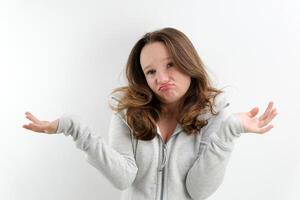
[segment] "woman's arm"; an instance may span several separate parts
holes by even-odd
[[[105,142],[103,138],[94,134],[88,127],[76,119],[69,116],[60,117],[57,133],[62,132],[66,135],[71,135],[76,144],[77,147],[87,153],[87,161],[98,170],[116,187],[121,190],[128,188],[133,182],[137,173],[137,168],[134,157],[133,152],[130,133],[130,130],[117,114],[113,113],[111,118],[109,130],[109,145]]]
[[[234,139],[238,138],[243,131],[243,129],[238,119],[235,115],[230,115],[226,120],[222,120],[220,127],[216,132],[212,132],[207,143],[205,147],[189,171],[187,175],[186,182],[186,186],[189,193],[192,198],[196,200],[201,200],[206,198],[216,191],[222,182],[225,174],[227,164],[234,146]]]
[[[227,109],[223,109],[213,121],[213,124],[205,131],[211,132],[211,133],[205,147],[187,174],[186,186],[189,193],[193,199],[201,200],[206,198],[216,191],[223,181],[227,165],[234,147],[234,140],[240,137],[241,133],[251,132],[256,133],[264,133],[270,130],[274,125],[268,125],[277,114],[276,109],[272,109],[273,102],[270,102],[264,114],[258,118],[255,117],[258,112],[257,106],[248,112],[231,114],[228,117]]]
[[[102,137],[97,135],[87,126],[74,116],[70,115],[64,115],[53,122],[41,121],[29,113],[27,118],[34,122],[29,125],[24,125],[23,127],[36,132],[41,132],[50,134],[57,133],[62,133],[67,136],[71,135],[77,147],[86,153],[88,162],[97,169],[118,189],[123,190],[129,187],[133,182],[136,176],[138,170],[134,158],[130,130],[126,124],[120,118],[117,113],[113,113],[111,118],[109,130],[109,144],[106,143]]]

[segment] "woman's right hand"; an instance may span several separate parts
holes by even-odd
[[[51,122],[47,121],[41,121],[38,119],[33,115],[29,112],[26,112],[26,118],[33,122],[27,125],[23,125],[22,127],[29,130],[36,132],[43,133],[52,134],[56,133],[58,127],[59,119],[57,119]]]

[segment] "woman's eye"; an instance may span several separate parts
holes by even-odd
[[[152,70],[150,70],[147,72],[147,76],[149,73],[150,75],[154,73],[156,71]]]
[[[172,67],[173,65],[173,63],[171,62],[167,64],[168,67]]]

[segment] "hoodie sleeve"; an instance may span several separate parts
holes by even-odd
[[[106,143],[102,137],[98,136],[88,127],[74,116],[70,115],[64,115],[60,118],[57,133],[64,133],[65,136],[71,135],[76,144],[77,148],[78,148],[86,153],[86,160],[99,171],[118,189],[123,190],[129,187],[133,182],[136,176],[138,170],[135,161],[133,153],[130,131],[128,127],[116,113],[113,113],[111,118],[109,130],[109,144]]]
[[[238,118],[235,114],[228,114],[227,107],[230,103],[226,103],[222,110],[220,110],[219,114],[211,119],[207,126],[201,134],[208,135],[207,139],[204,139],[202,145],[204,145],[203,151],[201,151],[199,156],[196,160],[193,165],[188,172],[186,180],[186,186],[189,193],[192,198],[196,200],[201,200],[205,199],[215,192],[221,184],[223,180],[228,162],[232,152],[234,145],[234,140],[240,137],[244,130],[241,123]]]

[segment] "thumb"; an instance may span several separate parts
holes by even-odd
[[[254,117],[258,114],[259,110],[259,108],[258,107],[254,107],[251,111],[248,112],[248,114],[250,117]]]

